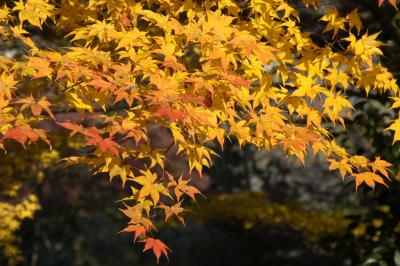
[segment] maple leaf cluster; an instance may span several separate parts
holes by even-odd
[[[123,199],[123,214],[129,218],[128,226],[121,231],[131,233],[145,245],[144,251],[152,249],[157,258],[168,253],[168,247],[153,235],[156,228],[153,222],[161,215],[167,220],[174,216],[183,223],[183,203],[188,197],[195,201],[196,195],[202,195],[185,174],[172,171],[166,156],[171,148],[186,158],[189,169],[201,173],[204,167],[210,167],[215,152],[210,147],[212,142],[223,146],[226,138],[236,138],[241,145],[250,144],[262,149],[282,148],[288,155],[293,155],[303,162],[307,153],[324,154],[331,170],[338,170],[344,178],[354,178],[357,187],[363,183],[372,188],[378,183],[386,185],[389,178],[387,168],[392,165],[378,157],[372,160],[360,155],[351,155],[336,142],[329,125],[345,127],[345,119],[350,119],[354,109],[352,103],[346,96],[347,91],[364,91],[391,95],[394,101],[392,108],[400,108],[399,88],[392,74],[373,58],[382,54],[377,34],[363,33],[357,10],[343,16],[335,9],[330,9],[321,18],[326,32],[332,35],[332,43],[340,43],[341,49],[333,49],[333,45],[319,46],[301,27],[298,11],[285,0],[252,0],[244,7],[233,0],[216,1],[172,0],[87,0],[19,0],[0,7],[0,38],[6,42],[17,42],[23,47],[24,55],[17,58],[0,57],[0,148],[6,150],[8,141],[16,141],[25,147],[34,142],[43,141],[51,145],[51,140],[40,122],[52,121],[70,132],[71,137],[78,136],[85,140],[85,145],[91,147],[85,156],[66,158],[68,164],[86,163],[97,173],[107,173],[111,179],[119,177],[125,187],[129,187],[131,195]],[[53,27],[69,41],[68,47],[57,49],[39,48],[32,35],[46,27]],[[149,134],[149,127],[156,127],[169,130],[173,141],[167,147],[154,147]],[[67,121],[57,114],[76,111],[82,116],[82,121]],[[395,131],[394,141],[400,140],[400,118],[387,129]],[[304,4],[318,6],[318,1],[304,0]],[[38,83],[40,90],[28,89]]]

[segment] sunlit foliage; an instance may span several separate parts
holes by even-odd
[[[84,139],[84,145],[92,147],[82,156],[65,158],[67,165],[82,163],[89,165],[94,173],[108,173],[110,179],[119,177],[132,194],[123,199],[124,206],[121,210],[129,219],[129,225],[122,231],[134,233],[134,238],[145,244],[144,250],[153,250],[158,260],[163,253],[167,257],[168,247],[156,237],[154,220],[161,214],[167,219],[174,217],[182,222],[183,202],[188,196],[193,200],[202,193],[189,183],[188,174],[170,171],[171,162],[166,159],[166,154],[172,149],[186,158],[190,171],[202,172],[203,168],[210,167],[214,155],[211,143],[223,145],[226,138],[236,138],[241,145],[254,145],[261,149],[282,148],[287,155],[296,156],[303,164],[306,153],[322,153],[329,163],[329,170],[339,170],[343,178],[354,178],[356,189],[364,183],[373,189],[377,183],[385,185],[389,178],[387,168],[392,165],[379,157],[371,158],[351,154],[337,144],[331,132],[332,126],[345,127],[345,122],[354,110],[352,102],[346,96],[347,91],[363,91],[367,94],[380,93],[393,98],[393,108],[400,108],[399,89],[392,75],[379,61],[381,42],[377,40],[378,34],[363,32],[357,11],[342,15],[335,9],[326,10],[320,20],[332,40],[328,44],[316,43],[309,33],[303,31],[298,12],[285,0],[218,1],[126,0],[21,0],[10,2],[0,8],[0,32],[2,42],[17,42],[24,52],[20,57],[0,57],[0,148],[7,152],[12,141],[28,149],[33,142],[43,142],[52,147],[49,131],[54,130],[54,122],[69,131],[72,138],[79,137]],[[49,49],[38,43],[32,36],[47,29],[53,29],[68,40],[68,46]],[[173,141],[165,147],[154,147],[148,129],[153,126],[169,129]],[[394,131],[394,141],[400,140],[400,119],[396,119],[388,129]],[[82,120],[62,117],[58,114],[77,111]],[[319,2],[306,0],[304,5],[317,8]],[[50,128],[43,123],[53,124]]]

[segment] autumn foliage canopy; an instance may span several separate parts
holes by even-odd
[[[393,76],[379,61],[381,42],[377,40],[379,33],[371,33],[363,29],[357,10],[342,15],[335,9],[325,9],[319,21],[332,42],[321,43],[303,29],[298,12],[287,0],[216,1],[174,0],[19,0],[6,2],[0,9],[0,36],[2,44],[15,43],[24,51],[21,57],[0,56],[0,148],[7,153],[13,141],[28,149],[35,143],[43,142],[52,147],[51,130],[43,124],[53,123],[60,130],[69,131],[71,139],[80,137],[89,148],[84,156],[63,158],[64,165],[86,164],[96,173],[105,173],[112,179],[119,178],[129,194],[122,200],[121,211],[128,219],[128,225],[121,231],[131,233],[135,241],[144,246],[144,251],[152,249],[158,261],[161,255],[168,256],[169,249],[156,235],[155,220],[177,219],[183,223],[183,201],[201,196],[201,192],[191,184],[188,175],[170,170],[172,162],[167,160],[166,153],[173,149],[186,160],[190,172],[202,172],[204,167],[210,167],[217,145],[223,147],[225,141],[236,139],[240,145],[254,145],[261,149],[281,148],[289,156],[295,156],[304,163],[306,154],[322,154],[329,164],[329,170],[338,170],[344,179],[354,179],[356,189],[361,186],[388,185],[390,164],[379,157],[369,158],[349,153],[339,145],[332,133],[332,127],[345,127],[346,121],[355,110],[347,93],[357,91],[367,94],[383,94],[392,100],[394,109],[400,108],[399,88]],[[39,43],[32,37],[51,28],[63,37],[64,43],[48,47]],[[155,147],[149,134],[150,128],[168,129],[172,142],[164,147]],[[396,119],[387,130],[395,132],[393,142],[400,140],[400,119]],[[317,9],[319,0],[303,0],[306,9]],[[80,119],[68,119],[61,114],[78,112]]]

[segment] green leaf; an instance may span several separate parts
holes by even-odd
[[[396,266],[400,266],[400,251],[398,250],[396,250],[394,254],[394,262]]]

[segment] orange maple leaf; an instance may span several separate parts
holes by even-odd
[[[131,27],[132,25],[129,12],[128,10],[124,10],[126,11],[122,12],[121,19],[122,24],[126,27]]]
[[[374,162],[370,164],[374,172],[378,172],[380,173],[387,178],[389,178],[387,168],[392,166],[392,164],[383,160],[380,159],[380,157],[376,157]]]
[[[395,10],[398,10],[396,3],[396,0],[386,0],[388,2],[393,6],[397,9]],[[385,1],[385,0],[379,0],[379,6],[381,6]]]
[[[4,135],[3,139],[11,139],[16,141],[22,145],[25,149],[25,144],[28,140],[32,141],[36,141],[40,138],[46,136],[42,134],[39,134],[39,131],[37,130],[32,129],[29,125],[23,125],[25,126],[16,127],[9,129]]]
[[[373,188],[375,187],[375,183],[379,183],[388,187],[384,181],[383,178],[374,173],[367,172],[363,172],[361,173],[352,175],[355,177],[356,187],[356,191],[360,185],[365,182],[367,186]]]
[[[26,108],[30,107],[31,111],[33,115],[38,116],[42,113],[43,109],[54,121],[56,119],[50,109],[51,104],[47,99],[46,97],[42,97],[40,100],[36,101],[33,97],[32,95],[28,97],[17,101],[14,103],[21,104],[22,104],[21,109],[21,111],[25,110]]]
[[[139,242],[144,242],[145,244],[143,251],[144,252],[148,250],[152,249],[157,259],[157,263],[159,263],[159,259],[162,253],[164,255],[169,259],[168,256],[168,251],[170,251],[170,250],[161,240],[152,238],[147,238]]]
[[[168,106],[163,106],[165,107],[160,107],[155,111],[155,115],[158,116],[163,116],[167,117],[172,121],[177,121],[184,122],[185,118],[186,118],[186,114],[185,112],[173,109],[172,108]]]
[[[112,153],[113,155],[118,156],[119,156],[118,148],[118,144],[111,139],[113,138],[102,138],[99,134],[98,136],[91,138],[87,141],[86,145],[93,145],[98,146],[99,150],[102,152],[106,152],[108,151]]]
[[[168,183],[168,187],[175,186],[174,191],[176,196],[179,202],[181,196],[184,194],[188,195],[189,197],[195,201],[195,194],[199,194],[205,198],[205,197],[196,187],[188,185],[189,180],[184,180],[182,176],[178,178],[178,182],[175,181],[172,175],[168,175],[169,177],[170,182]]]
[[[146,235],[146,231],[147,231],[145,226],[138,224],[131,224],[129,225],[121,231],[119,232],[134,232],[134,242],[136,242],[136,239],[139,237],[143,235],[144,236]]]
[[[64,122],[62,123],[58,123],[58,124],[67,129],[73,131],[70,133],[72,137],[75,133],[82,132],[84,129],[85,128],[81,125],[77,125],[70,122]]]
[[[174,215],[180,220],[183,225],[185,225],[185,223],[184,218],[179,215],[181,213],[184,211],[185,211],[185,209],[181,207],[181,205],[182,201],[179,201],[179,202],[173,205],[174,206],[169,206],[162,204],[157,207],[160,208],[164,209],[165,215],[165,221],[166,221],[173,215]]]

